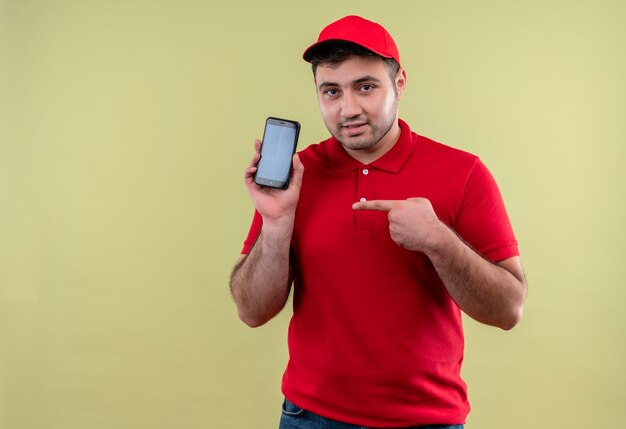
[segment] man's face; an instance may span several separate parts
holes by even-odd
[[[373,153],[392,142],[385,142],[390,130],[397,124],[398,101],[404,89],[406,80],[404,70],[400,70],[392,83],[387,66],[380,58],[352,57],[333,67],[321,64],[317,68],[315,78],[319,105],[323,119],[328,130],[349,151],[363,151]]]

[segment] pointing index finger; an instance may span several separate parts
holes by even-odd
[[[357,202],[353,204],[352,208],[355,210],[368,210],[383,211],[388,212],[393,208],[395,204],[395,200],[371,200],[369,201]]]

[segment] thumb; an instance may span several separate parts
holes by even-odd
[[[294,187],[299,189],[301,187],[304,170],[304,166],[301,161],[298,154],[294,154],[292,161],[293,163],[293,170],[291,179],[289,187]]]

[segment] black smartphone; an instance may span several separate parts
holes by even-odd
[[[266,121],[260,152],[261,157],[258,163],[254,181],[259,185],[281,189],[285,189],[288,187],[292,166],[292,158],[296,150],[297,142],[300,130],[300,124],[295,121],[282,119],[273,117],[269,117]]]

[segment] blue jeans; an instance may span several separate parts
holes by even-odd
[[[303,409],[285,399],[282,408],[282,414],[279,429],[368,429],[370,428],[345,423],[325,418]],[[464,425],[461,424],[457,425],[437,425],[415,426],[406,429],[463,429]]]

